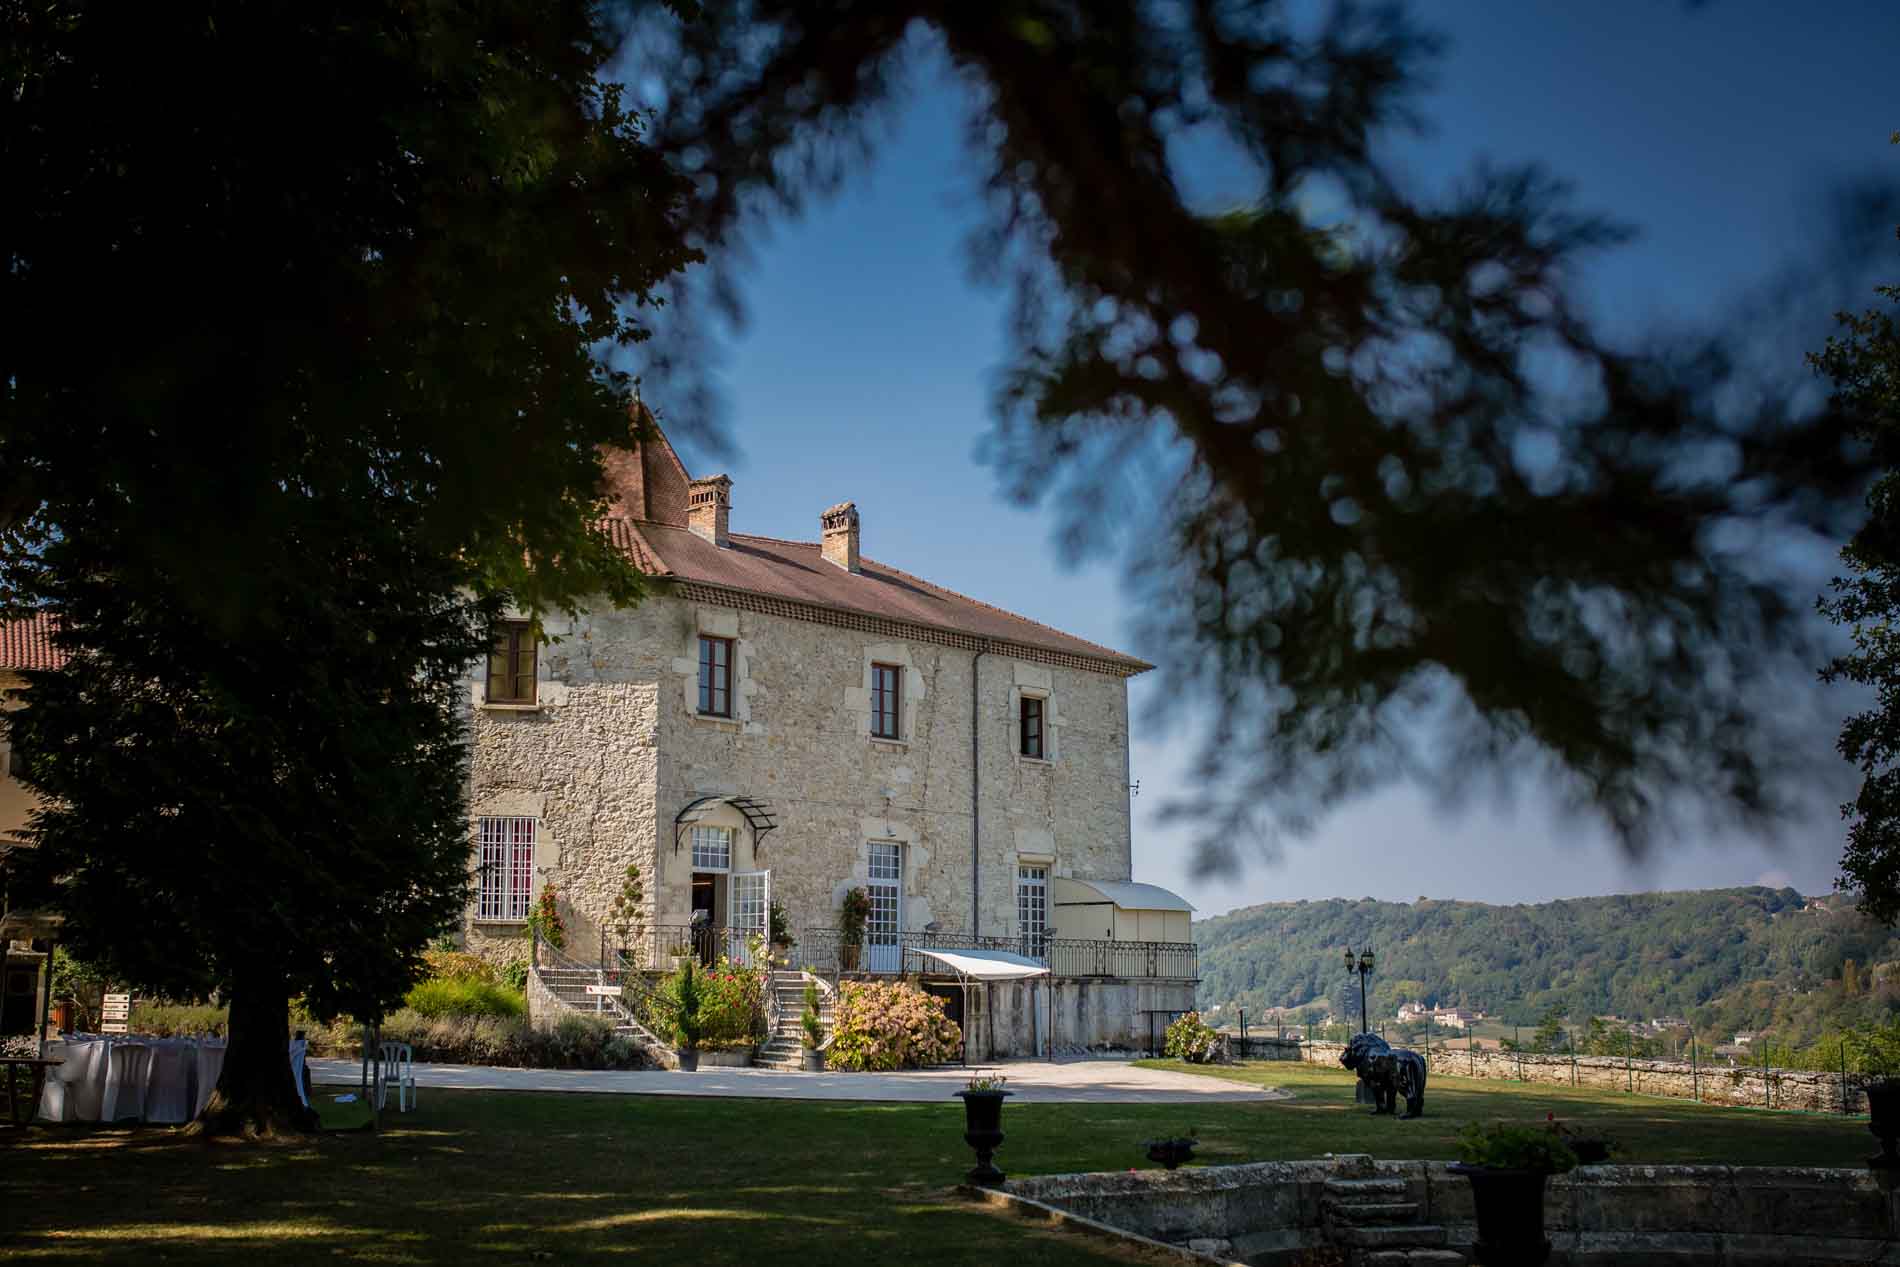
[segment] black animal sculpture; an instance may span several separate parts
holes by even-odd
[[[1405,1112],[1399,1115],[1400,1121],[1421,1116],[1426,1078],[1426,1063],[1416,1052],[1406,1049],[1393,1049],[1382,1039],[1372,1033],[1362,1033],[1351,1040],[1339,1059],[1343,1066],[1357,1073],[1359,1079],[1372,1093],[1375,1114],[1395,1113],[1397,1099],[1402,1096],[1405,1101]]]

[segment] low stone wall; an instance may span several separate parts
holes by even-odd
[[[1299,1039],[1270,1036],[1250,1035],[1244,1038],[1230,1032],[1223,1031],[1221,1036],[1226,1041],[1228,1054],[1231,1058],[1276,1061],[1301,1061],[1306,1059],[1304,1051],[1305,1044]]]
[[[1772,1267],[1777,1264],[1900,1264],[1900,1201],[1868,1170],[1773,1167],[1679,1166],[1592,1166],[1551,1179],[1546,1197],[1546,1230],[1553,1243],[1552,1267],[1697,1267]],[[1476,1236],[1470,1183],[1439,1162],[1372,1162],[1360,1157],[1162,1171],[1118,1171],[1011,1180],[1005,1192],[1159,1241],[1217,1251],[1258,1267],[1279,1267],[1343,1261],[1324,1224],[1322,1197],[1327,1179],[1346,1174],[1401,1179],[1422,1223],[1443,1227],[1449,1247],[1468,1251]]]
[[[1428,1073],[1483,1079],[1503,1079],[1554,1085],[1573,1085],[1703,1101],[1721,1105],[1829,1112],[1866,1112],[1859,1075],[1822,1071],[1700,1064],[1685,1062],[1524,1053],[1439,1047],[1428,1055]],[[1301,1046],[1304,1061],[1337,1067],[1343,1043],[1307,1042]]]

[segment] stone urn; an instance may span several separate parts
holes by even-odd
[[[1181,1137],[1147,1140],[1147,1157],[1171,1171],[1192,1158],[1193,1149],[1199,1143],[1196,1139]]]
[[[1005,1179],[1004,1173],[992,1164],[993,1154],[1006,1137],[1000,1128],[1000,1116],[1004,1099],[1014,1093],[1007,1090],[966,1090],[955,1093],[966,1102],[966,1130],[964,1138],[976,1153],[978,1164],[968,1174],[969,1181],[980,1186],[999,1186]]]
[[[1900,1153],[1896,1149],[1896,1141],[1900,1139],[1900,1079],[1883,1077],[1868,1083],[1864,1088],[1869,1106],[1869,1130],[1881,1143],[1881,1152],[1868,1160],[1870,1167],[1881,1169],[1900,1169]]]
[[[678,1069],[682,1072],[696,1072],[699,1064],[699,1050],[695,1047],[686,1047],[682,1046],[676,1048],[676,1055],[678,1062]]]
[[[1537,1267],[1547,1261],[1553,1247],[1544,1232],[1544,1197],[1549,1175],[1547,1171],[1453,1164],[1449,1172],[1466,1176],[1472,1184],[1478,1236],[1472,1250],[1475,1261],[1488,1267]]]

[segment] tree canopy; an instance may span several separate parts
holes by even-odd
[[[1212,704],[1190,811],[1205,818],[1206,857],[1215,862],[1395,776],[1446,786],[1539,766],[1576,808],[1594,809],[1634,848],[1691,805],[1760,825],[1782,810],[1815,765],[1761,679],[1818,661],[1801,602],[1762,568],[1764,534],[1835,529],[1863,474],[1833,410],[1798,424],[1784,384],[1754,381],[1715,338],[1627,353],[1589,328],[1572,299],[1579,255],[1619,239],[1614,226],[1572,210],[1559,183],[1538,170],[1479,169],[1458,194],[1438,201],[1408,192],[1377,145],[1408,124],[1437,43],[1398,6],[1043,0],[977,5],[759,0],[697,10],[689,21],[651,10],[630,55],[663,89],[656,140],[693,178],[689,217],[717,269],[753,225],[832,187],[868,148],[920,49],[938,49],[968,87],[987,218],[972,255],[1013,294],[1013,332],[989,450],[1017,493],[1061,506],[1072,543],[1129,545],[1146,620],[1144,653],[1163,664],[1168,696]],[[1254,186],[1239,206],[1196,204],[1178,156],[1200,142],[1225,147],[1228,186]]]
[[[1835,658],[1823,672],[1824,681],[1842,680],[1874,688],[1875,705],[1846,720],[1837,747],[1865,776],[1857,798],[1842,809],[1850,824],[1842,864],[1843,878],[1861,894],[1866,911],[1890,923],[1900,918],[1900,627],[1900,442],[1900,331],[1894,320],[1895,305],[1900,305],[1900,286],[1886,285],[1877,289],[1886,306],[1838,314],[1839,330],[1809,363],[1833,385],[1835,403],[1850,420],[1881,473],[1867,494],[1868,519],[1840,553],[1853,575],[1837,579],[1818,605],[1823,615],[1851,629],[1853,650]]]

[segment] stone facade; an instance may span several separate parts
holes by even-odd
[[[592,950],[630,862],[643,870],[649,926],[686,924],[692,903],[690,839],[675,849],[674,818],[697,797],[736,792],[768,803],[778,826],[756,841],[738,810],[723,806],[700,822],[734,829],[732,871],[770,870],[772,899],[783,905],[793,928],[836,928],[843,893],[866,880],[870,842],[900,844],[903,859],[901,927],[914,932],[928,925],[986,936],[1016,936],[1018,863],[1046,863],[1052,875],[1125,881],[1131,868],[1126,676],[857,628],[697,601],[663,586],[639,607],[546,621],[555,642],[540,649],[535,705],[488,705],[481,665],[472,670],[469,689],[475,755],[470,799],[472,816],[532,816],[537,822],[534,889],[556,884],[572,948]],[[696,704],[699,636],[733,639],[732,718],[701,717]],[[870,735],[871,663],[902,666],[902,737],[888,742]],[[520,922],[481,922],[472,904],[466,929],[470,949],[497,959],[522,954]],[[1017,708],[1024,692],[1044,697],[1049,760],[1017,755]]]

